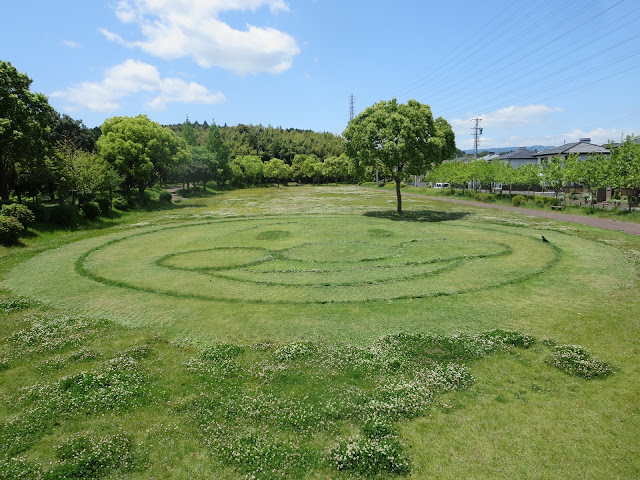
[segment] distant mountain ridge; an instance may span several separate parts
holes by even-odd
[[[483,147],[478,151],[487,152],[493,152],[499,154],[516,150],[521,147]],[[533,151],[539,151],[555,147],[554,146],[532,145],[534,146],[527,146],[525,149]],[[472,149],[468,149],[463,151],[468,154],[475,151]]]

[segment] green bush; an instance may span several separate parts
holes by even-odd
[[[495,202],[495,195],[488,193],[483,193],[479,192],[474,194],[474,199],[477,201],[488,203]]]
[[[171,193],[167,192],[168,191],[164,191],[159,194],[159,199],[161,202],[170,203],[172,202],[172,197]]]
[[[549,198],[547,197],[538,196],[534,198],[534,205],[540,207],[545,206],[543,205],[547,204],[546,198]]]
[[[25,204],[32,212],[34,215],[35,221],[43,222],[47,220],[47,207],[42,204],[38,202],[30,202]]]
[[[98,203],[94,201],[88,201],[80,205],[80,209],[81,209],[85,217],[90,219],[94,219],[98,217],[100,213],[100,207]]]
[[[15,217],[3,215],[0,215],[0,243],[7,244],[15,243],[20,235],[24,229],[23,225]]]
[[[69,226],[73,224],[75,219],[74,216],[74,211],[72,207],[65,205],[56,205],[56,206],[49,208],[49,221],[54,224],[60,226]]]
[[[98,205],[101,213],[104,214],[108,213],[111,209],[112,208],[112,204],[110,199],[106,197],[100,197],[95,200]]]
[[[512,204],[515,206],[519,206],[525,203],[526,203],[526,198],[522,195],[514,195],[516,196],[512,197]]]
[[[88,193],[86,192],[79,195],[78,196],[78,204],[83,204],[88,202],[95,201],[96,195],[92,193]]]
[[[1,215],[12,217],[16,218],[25,228],[35,220],[35,216],[33,212],[26,206],[22,204],[12,203],[14,204],[3,205],[0,214]]]
[[[128,210],[129,206],[129,202],[123,197],[122,196],[118,196],[112,199],[112,207],[118,210],[124,211]]]

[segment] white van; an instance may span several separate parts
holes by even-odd
[[[436,183],[434,188],[438,189],[442,189],[447,188],[451,185],[448,183]]]

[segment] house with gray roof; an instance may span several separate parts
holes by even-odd
[[[610,155],[610,150],[604,147],[592,144],[590,138],[581,138],[580,141],[566,144],[556,147],[538,152],[533,154],[541,162],[545,160],[549,160],[555,156],[566,159],[572,154],[576,154],[579,156],[579,160],[584,160],[588,155],[599,154]]]
[[[502,154],[497,160],[510,164],[514,168],[518,168],[524,165],[529,164],[537,164],[541,161],[536,157],[534,155],[535,152],[530,151],[525,147],[520,147],[515,151],[513,151]]]

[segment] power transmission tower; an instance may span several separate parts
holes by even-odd
[[[351,94],[349,98],[349,107],[350,105],[349,112],[349,119],[350,121],[354,119],[355,113],[355,98],[353,94]]]
[[[483,132],[483,128],[479,127],[479,122],[483,120],[479,118],[476,118],[471,121],[475,121],[475,124],[473,128],[474,142],[474,157],[477,161],[477,156],[479,141],[479,137]]]

